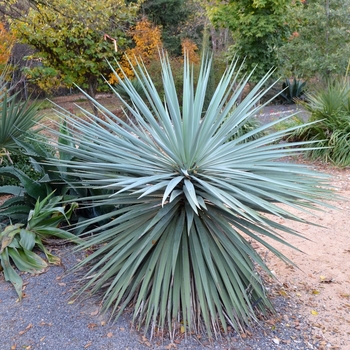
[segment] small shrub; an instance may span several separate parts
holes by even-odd
[[[39,180],[42,175],[33,168],[33,165],[30,157],[25,154],[23,148],[12,152],[2,158],[1,166],[6,167],[10,166],[14,166],[18,169],[24,173],[29,177],[34,180]],[[16,185],[16,186],[20,185],[19,179],[11,178],[0,174],[0,186],[11,185]]]
[[[350,165],[350,81],[345,79],[337,79],[327,83],[325,87],[320,89],[313,93],[306,93],[307,100],[303,105],[311,114],[310,123],[295,131],[292,136],[295,140],[304,141],[314,141],[309,146],[310,150],[306,154],[312,159],[319,159],[327,162],[331,162],[338,166],[344,167]]]

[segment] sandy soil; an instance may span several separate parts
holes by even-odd
[[[313,329],[314,337],[324,349],[340,349],[345,350],[350,349],[350,232],[349,227],[350,201],[350,169],[336,169],[329,166],[315,165],[318,170],[329,173],[332,177],[330,182],[344,199],[331,203],[336,208],[326,209],[323,213],[318,211],[313,214],[299,213],[300,217],[324,227],[318,227],[305,224],[293,223],[292,227],[304,235],[305,239],[285,234],[281,234],[287,241],[304,252],[297,251],[280,244],[272,244],[282,252],[296,264],[298,268],[283,263],[272,254],[265,249],[256,245],[257,250],[266,257],[268,265],[280,282],[276,292],[285,297],[293,299],[300,305],[303,315],[307,320],[309,325]],[[286,327],[294,326],[293,321],[288,319],[288,315],[282,315]],[[280,223],[291,225],[283,220],[279,220]]]

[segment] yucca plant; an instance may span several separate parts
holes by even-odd
[[[38,105],[34,103],[30,104],[30,101],[19,101],[19,93],[11,94],[13,89],[11,88],[8,90],[4,72],[0,77],[0,160],[5,153],[14,149],[18,151],[18,147],[15,141],[18,139],[23,139],[25,135],[42,117],[42,116],[38,114]]]
[[[95,101],[98,108],[106,114],[103,122],[87,112],[84,120],[67,116],[67,123],[80,132],[59,146],[61,150],[72,155],[74,159],[60,161],[70,174],[79,174],[83,186],[89,188],[106,188],[113,191],[112,195],[94,196],[92,206],[113,205],[113,210],[92,220],[91,223],[107,220],[104,225],[87,233],[86,242],[80,247],[93,252],[76,267],[89,266],[82,290],[101,295],[104,309],[111,309],[117,318],[130,304],[134,310],[134,323],[146,331],[168,330],[171,338],[182,327],[186,333],[205,331],[209,337],[216,337],[227,331],[229,325],[239,330],[272,307],[258,271],[270,272],[264,261],[251,246],[250,239],[259,242],[283,260],[290,261],[263,238],[268,237],[284,243],[277,230],[297,234],[294,230],[280,224],[265,214],[297,221],[303,220],[279,206],[279,202],[305,211],[321,201],[329,192],[319,175],[301,165],[279,161],[282,157],[301,152],[302,148],[285,148],[276,141],[294,129],[284,130],[247,142],[243,141],[272,126],[263,126],[237,137],[233,137],[240,129],[261,107],[255,107],[263,94],[262,87],[271,74],[266,75],[237,107],[233,108],[250,76],[238,81],[240,70],[234,62],[222,77],[204,114],[203,107],[212,62],[209,58],[203,60],[197,84],[195,89],[191,67],[185,58],[184,65],[182,106],[179,105],[170,65],[166,57],[161,58],[164,100],[160,97],[143,65],[139,64],[135,74],[147,97],[147,103],[140,97],[127,77],[121,82],[132,103],[125,102],[125,114],[131,113],[136,122],[130,124],[124,122]]]

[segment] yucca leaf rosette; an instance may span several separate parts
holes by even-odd
[[[263,260],[251,246],[250,240],[259,242],[283,260],[289,261],[266,241],[266,236],[282,243],[278,230],[298,234],[275,221],[272,217],[303,221],[284,208],[292,207],[306,210],[318,205],[328,192],[319,175],[301,165],[280,161],[284,157],[303,152],[302,144],[285,146],[278,141],[294,130],[280,131],[248,142],[244,140],[272,127],[266,124],[241,136],[239,131],[243,124],[256,114],[261,107],[258,102],[265,93],[264,86],[269,78],[269,73],[258,83],[241,103],[236,104],[250,76],[243,77],[235,62],[228,68],[218,84],[208,107],[204,111],[204,103],[211,67],[211,58],[203,59],[197,83],[185,56],[184,64],[182,105],[180,105],[169,62],[166,56],[161,56],[164,95],[160,97],[142,62],[135,70],[136,79],[142,87],[146,102],[136,91],[132,82],[126,76],[120,83],[129,96],[128,102],[123,100],[126,117],[132,116],[129,121],[114,115],[95,101],[104,118],[100,119],[85,111],[86,117],[81,119],[66,114],[67,125],[78,131],[74,136],[62,135],[68,139],[65,146],[61,143],[61,150],[72,154],[71,160],[60,160],[70,173],[80,177],[84,187],[110,189],[113,193],[88,198],[94,207],[111,206],[115,209],[92,219],[91,223],[104,223],[88,232],[86,241],[81,248],[93,251],[77,267],[88,266],[84,290],[100,295],[101,290],[104,309],[111,309],[118,317],[130,304],[134,311],[134,322],[145,330],[165,329],[173,336],[181,323],[187,333],[205,331],[209,337],[216,337],[230,325],[238,330],[272,307],[258,271],[270,272]]]

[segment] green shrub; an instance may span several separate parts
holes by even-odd
[[[313,93],[306,94],[307,100],[304,106],[311,114],[310,120],[311,124],[308,124],[294,132],[292,136],[294,140],[313,141],[307,154],[312,159],[319,159],[327,162],[331,162],[338,166],[344,167],[350,165],[350,80],[337,79],[327,83],[325,87],[320,89]]]
[[[5,167],[13,165],[34,180],[39,180],[41,174],[34,170],[30,157],[25,154],[23,149],[21,150],[17,150],[12,152],[7,156],[3,157],[2,161],[1,166]],[[10,178],[4,175],[0,175],[0,186],[9,185],[20,185],[20,181],[18,179]]]
[[[109,190],[113,192],[89,197],[94,208],[104,205],[114,206],[110,211],[90,220],[91,225],[105,221],[104,225],[86,232],[86,241],[80,248],[93,251],[76,267],[89,266],[83,290],[101,296],[104,310],[111,309],[117,318],[130,304],[134,311],[134,322],[146,332],[167,329],[171,337],[182,326],[187,333],[206,331],[209,337],[217,337],[231,325],[238,331],[269,309],[273,309],[258,270],[270,272],[264,261],[251,246],[249,240],[256,240],[283,260],[290,261],[264,239],[268,237],[284,243],[277,231],[297,234],[294,230],[278,223],[266,215],[298,221],[303,220],[277,204],[282,203],[301,210],[319,205],[324,196],[329,196],[323,177],[301,165],[279,161],[281,157],[301,153],[303,148],[285,148],[275,141],[294,130],[281,131],[254,139],[254,135],[270,128],[277,122],[254,129],[235,138],[244,123],[257,113],[261,107],[255,107],[263,94],[262,88],[269,75],[256,85],[244,100],[234,108],[250,76],[238,82],[234,64],[229,67],[219,82],[207,109],[203,111],[211,64],[210,60],[203,60],[196,86],[187,59],[183,68],[183,88],[179,98],[167,57],[161,59],[164,97],[160,96],[148,74],[142,67],[136,68],[137,77],[147,95],[147,104],[138,94],[130,80],[124,79],[121,83],[133,103],[125,106],[137,121],[129,126],[95,101],[96,105],[106,114],[103,122],[87,111],[84,119],[66,115],[67,124],[80,132],[72,136],[62,135],[66,142],[59,145],[60,151],[71,155],[71,159],[60,159],[59,164],[71,175],[79,173],[82,188]]]

